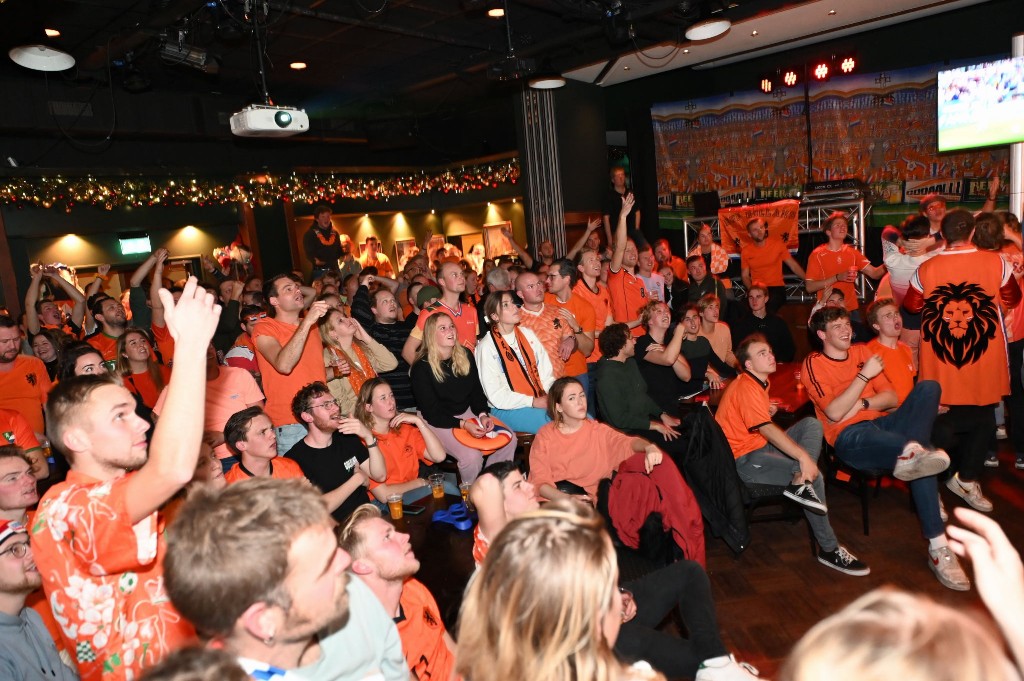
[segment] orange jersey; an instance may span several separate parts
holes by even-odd
[[[714,417],[723,430],[735,458],[739,458],[766,445],[768,440],[758,431],[761,427],[772,422],[769,411],[770,403],[768,382],[762,383],[754,376],[745,370],[726,388]]]
[[[476,566],[479,567],[483,562],[489,549],[490,542],[481,532],[479,524],[474,528],[473,537],[474,540],[472,548],[472,554]]]
[[[410,333],[411,337],[422,340],[423,329],[428,317],[439,312],[445,312],[453,319],[458,339],[461,344],[472,352],[475,348],[479,331],[479,326],[476,308],[468,304],[459,304],[457,309],[448,308],[441,300],[437,300],[421,311],[414,328]]]
[[[611,313],[611,299],[607,287],[599,281],[595,283],[598,291],[593,291],[581,277],[573,288],[573,295],[578,296],[590,303],[594,310],[595,316],[595,342],[593,352],[586,358],[589,363],[597,362],[602,357],[596,339],[604,329],[608,318]]]
[[[425,440],[417,427],[408,423],[402,423],[397,433],[390,431],[383,433],[374,432],[373,436],[377,439],[379,448],[386,464],[386,480],[381,484],[370,479],[367,488],[371,490],[383,484],[390,485],[408,482],[417,478],[419,469],[419,462],[432,463],[424,457],[426,446]]]
[[[164,362],[170,367],[173,363],[173,359],[175,343],[167,327],[153,324],[152,329],[153,338]]]
[[[561,303],[554,294],[547,293],[545,297],[545,305],[567,310],[573,314],[583,331],[595,337],[596,321],[595,311],[592,305],[582,297],[572,294],[565,303]],[[564,376],[578,376],[587,372],[587,359],[577,348],[570,356],[565,365]]]
[[[27,452],[31,450],[40,448],[40,444],[32,428],[26,419],[16,410],[0,408],[0,431],[7,444],[15,445]]]
[[[766,238],[763,246],[748,244],[741,249],[741,269],[749,269],[751,282],[762,282],[768,286],[784,286],[784,281],[782,267],[783,261],[790,256],[786,243],[780,239]]]
[[[807,280],[818,281],[829,279],[838,274],[846,274],[851,267],[855,268],[858,272],[871,263],[864,254],[848,244],[844,244],[840,250],[836,251],[829,250],[828,244],[822,244],[813,250],[809,256],[805,272]],[[845,281],[830,284],[835,289],[843,291],[846,310],[851,311],[858,309],[859,305],[855,284]],[[825,288],[817,292],[817,299],[821,301]]]
[[[263,383],[263,391],[267,397],[265,409],[274,426],[279,427],[297,422],[291,411],[291,402],[295,394],[304,386],[316,381],[326,382],[326,371],[323,359],[323,347],[321,339],[316,330],[311,330],[306,339],[299,361],[289,374],[282,374],[257,350],[257,360]],[[252,338],[257,347],[262,336],[273,338],[283,348],[297,331],[298,325],[287,324],[269,317],[259,321],[254,328]]]
[[[134,373],[123,377],[125,387],[140,398],[145,406],[151,409],[155,406],[159,398],[162,387],[158,387],[148,370],[140,373]],[[158,365],[158,370],[162,376],[164,387],[168,384],[170,378],[171,370],[163,365]]]
[[[920,352],[920,376],[922,380],[936,380],[942,388],[941,403],[949,405],[985,405],[997,403],[1010,391],[1005,335],[1000,310],[1000,289],[1013,276],[1011,268],[997,253],[972,249],[948,249],[921,264],[911,280],[911,287],[923,297]]]
[[[455,664],[455,658],[445,639],[445,629],[436,601],[426,587],[416,579],[412,578],[405,581],[400,599],[400,616],[395,620],[408,666],[416,679],[434,679],[443,680],[452,678]]]
[[[103,482],[72,470],[64,483],[57,484],[46,493],[31,526],[33,554],[43,580],[45,592],[60,626],[65,648],[71,652],[83,681],[136,678],[171,652],[196,641],[194,629],[174,608],[164,588],[163,565],[165,551],[163,516],[156,511],[133,525],[125,509],[127,482],[133,474]]]
[[[866,345],[855,344],[850,347],[846,360],[833,359],[820,352],[811,353],[804,361],[801,382],[807,390],[809,396],[814,404],[817,418],[822,422],[825,440],[833,445],[840,432],[846,427],[862,421],[871,420],[885,415],[884,412],[864,408],[851,417],[840,422],[832,422],[825,413],[825,408],[855,380],[860,381],[856,375],[863,367],[865,362],[874,354]],[[878,374],[866,384],[861,394],[861,398],[869,398],[882,392],[894,390],[884,374]]]
[[[914,366],[912,352],[909,346],[899,340],[895,349],[881,344],[876,337],[866,345],[871,352],[880,356],[884,363],[883,373],[892,385],[897,394],[898,404],[902,404],[914,387],[917,371]]]
[[[282,479],[303,478],[305,477],[298,463],[290,459],[278,456],[273,459],[270,464],[270,478],[275,479]],[[224,476],[227,484],[230,484],[250,479],[254,476],[239,462],[230,468]]]
[[[535,333],[546,351],[550,361],[554,378],[560,378],[567,375],[578,375],[566,373],[566,363],[559,354],[558,349],[563,339],[573,335],[572,329],[556,307],[545,304],[539,312],[528,311],[525,307],[521,308],[521,317],[520,326],[529,329]],[[585,362],[580,373],[586,373]]]
[[[627,272],[623,267],[617,272],[608,272],[608,290],[610,295],[613,318],[618,323],[628,323],[638,319],[640,309],[648,302],[649,298],[642,279]],[[631,330],[634,336],[641,336],[646,333],[642,326],[637,326]]]
[[[117,353],[117,344],[118,338],[105,334],[101,329],[84,340],[95,348],[101,355],[107,367],[108,371],[113,371],[116,369]]]
[[[34,432],[44,433],[43,405],[46,401],[46,397],[51,388],[51,382],[44,364],[38,358],[25,355],[18,355],[13,362],[9,363],[7,371],[0,371],[0,407],[14,410],[21,414],[28,422]]]

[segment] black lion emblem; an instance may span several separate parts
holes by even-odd
[[[942,362],[961,368],[977,361],[987,351],[990,341],[994,339],[1000,322],[997,308],[991,296],[987,295],[982,287],[975,283],[964,282],[957,284],[951,283],[936,287],[927,297],[922,312],[922,340],[930,344],[937,358]]]

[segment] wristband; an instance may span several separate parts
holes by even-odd
[[[378,445],[378,441],[375,437],[371,442],[366,443],[366,445],[367,449],[375,447],[379,446]]]
[[[870,379],[862,374],[863,373],[858,373],[856,378],[859,378],[865,382],[866,383],[870,382]]]

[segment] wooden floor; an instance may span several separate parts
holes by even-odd
[[[828,502],[832,524],[841,543],[870,565],[872,572],[868,577],[851,577],[822,566],[811,556],[805,523],[774,522],[753,524],[751,546],[738,558],[719,540],[707,537],[707,562],[723,637],[728,648],[740,659],[758,666],[763,677],[772,678],[791,647],[811,625],[869,590],[886,584],[928,595],[942,603],[959,608],[982,609],[976,591],[958,593],[940,586],[927,566],[926,547],[916,516],[911,511],[906,488],[899,484],[884,487],[871,502],[871,536],[862,535],[859,499],[847,491],[828,488]],[[435,524],[425,527],[418,522],[412,529],[414,547],[423,565],[419,576],[436,595],[448,626],[454,628],[463,587],[473,568],[470,534]],[[1018,550],[1024,547],[1024,471],[1014,470],[1014,456],[1003,440],[999,469],[986,469],[982,481],[984,492],[995,504],[994,518],[1000,522]],[[952,509],[960,500],[940,486],[947,509]]]

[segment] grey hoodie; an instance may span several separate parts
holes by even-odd
[[[17,617],[0,612],[0,679],[7,681],[77,681],[79,676],[76,670],[64,664],[50,635],[38,614],[26,606]]]

